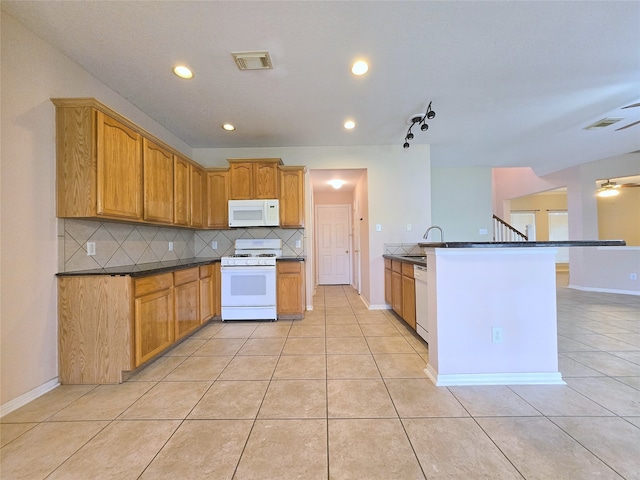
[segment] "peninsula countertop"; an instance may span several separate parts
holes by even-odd
[[[460,241],[448,242],[429,242],[417,243],[420,248],[509,248],[554,247],[592,247],[615,246],[626,246],[625,240],[569,240],[567,241],[532,241],[510,242],[464,242]]]

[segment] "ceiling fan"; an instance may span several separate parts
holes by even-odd
[[[627,125],[616,129],[615,131],[618,131],[626,129],[635,125],[636,125],[640,124],[640,120],[638,120]],[[624,109],[640,107],[640,103],[635,103],[621,108]]]
[[[627,183],[618,185],[618,184],[607,179],[606,181],[601,184],[597,190],[597,196],[602,197],[616,196],[620,193],[620,189],[625,188],[640,187],[640,183]],[[640,123],[639,121],[635,123]]]

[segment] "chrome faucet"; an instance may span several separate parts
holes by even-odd
[[[435,229],[439,230],[440,234],[440,241],[443,242],[444,242],[443,233],[443,231],[441,227],[435,225],[428,228],[423,237],[423,239],[427,239],[429,234],[431,230]]]

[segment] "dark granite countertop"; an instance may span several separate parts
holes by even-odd
[[[191,258],[169,261],[148,263],[137,265],[130,265],[97,269],[82,270],[78,271],[62,272],[55,274],[59,276],[107,275],[114,276],[123,276],[140,277],[158,274],[200,266],[205,266],[213,263],[220,262],[220,258]],[[307,257],[280,257],[277,261],[305,261]]]
[[[568,241],[535,241],[513,242],[437,242],[418,243],[421,248],[508,248],[547,247],[590,247],[613,246],[626,246],[625,240],[570,240]]]
[[[136,265],[130,265],[114,267],[57,273],[57,276],[103,275],[139,277],[169,272],[199,266],[205,266],[216,262],[220,262],[220,258],[209,258],[205,259],[199,258],[191,258],[178,260],[155,262]]]
[[[383,254],[383,258],[394,260],[398,260],[403,262],[426,267],[426,257],[418,255],[407,255],[387,254]]]

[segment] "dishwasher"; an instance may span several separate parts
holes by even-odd
[[[427,319],[428,314],[427,291],[427,268],[419,265],[414,265],[415,292],[416,310],[416,332],[429,344],[429,335]]]

